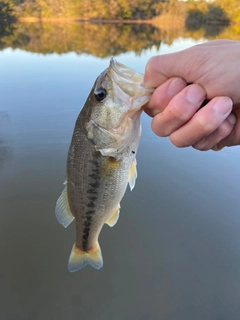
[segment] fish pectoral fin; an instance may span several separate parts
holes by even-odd
[[[134,188],[137,176],[137,171],[136,167],[137,163],[135,158],[131,165],[129,172],[129,176],[128,180],[131,191],[132,191],[133,187]]]
[[[117,207],[114,211],[110,217],[105,223],[109,225],[111,227],[113,227],[117,222],[119,218],[120,206],[120,205],[119,203]]]
[[[68,268],[69,272],[75,272],[81,269],[87,265],[89,265],[88,264],[97,269],[100,269],[103,265],[103,261],[101,251],[101,249],[98,243],[98,241],[93,249],[92,249],[87,252],[83,251],[76,247],[74,243],[69,259],[68,264]]]
[[[74,219],[74,217],[69,206],[67,192],[67,187],[65,187],[57,201],[55,209],[55,214],[58,221],[61,224],[66,228]]]

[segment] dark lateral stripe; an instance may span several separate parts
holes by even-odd
[[[96,180],[97,178],[98,180],[98,175],[95,173],[93,173],[88,176]]]
[[[93,215],[95,212],[95,210],[89,210],[85,213],[88,217],[88,215]]]
[[[85,192],[93,194],[97,194],[97,191],[95,189],[91,188],[92,189],[89,189]]]
[[[89,196],[88,199],[94,201],[98,198],[97,197],[91,196]]]
[[[94,183],[91,183],[89,184],[91,187],[97,189],[95,188],[99,188],[100,184],[99,181],[96,180]]]
[[[99,166],[99,164],[97,160],[90,160],[88,161],[97,167]]]
[[[90,201],[87,205],[87,207],[91,208],[95,207],[95,205],[93,201]]]
[[[96,160],[90,160],[89,162],[93,165],[92,169],[89,175],[88,175],[90,179],[89,183],[89,187],[86,191],[88,195],[87,194],[88,202],[86,203],[86,207],[90,209],[86,210],[83,224],[84,228],[83,227],[82,244],[83,250],[87,250],[88,248],[88,240],[91,226],[93,217],[96,212],[93,208],[95,208],[95,202],[97,199],[98,188],[100,187],[100,179],[99,175],[100,173],[99,166],[99,162]]]
[[[85,220],[84,225],[85,227],[90,227],[91,224],[91,218],[89,216],[88,219]],[[89,218],[90,218],[90,219]],[[88,219],[89,219],[89,220]]]

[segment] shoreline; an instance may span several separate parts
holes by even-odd
[[[61,23],[80,23],[103,24],[150,24],[156,27],[165,27],[174,29],[185,26],[186,17],[184,16],[170,15],[166,14],[164,15],[158,16],[151,19],[144,20],[124,19],[85,19],[77,17],[73,18],[53,17],[45,17],[41,18],[35,17],[21,17],[17,18],[18,21],[28,23],[44,22]],[[225,24],[218,21],[212,21],[206,24]],[[239,25],[240,23],[235,22],[230,20],[230,25]]]
[[[35,17],[19,17],[18,20],[24,22],[40,22],[38,21],[46,22],[80,22],[99,23],[135,23],[137,24],[150,23],[153,21],[151,20],[141,20],[121,19],[103,19],[85,19],[76,17],[74,18],[53,17],[45,17],[41,18]]]
[[[144,20],[138,19],[140,20],[130,19],[85,19],[77,17],[73,18],[53,17],[45,17],[41,18],[35,17],[20,17],[17,19],[21,22],[65,22],[69,23],[74,22],[82,22],[87,23],[106,24],[110,23],[121,24],[155,24],[153,25],[160,24],[173,24],[172,22],[174,21],[174,25],[184,24],[185,20],[185,17],[169,16],[164,15],[164,16],[155,17],[151,19]]]

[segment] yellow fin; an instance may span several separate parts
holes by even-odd
[[[105,223],[109,225],[111,227],[113,227],[117,222],[119,218],[120,206],[120,205],[119,203],[117,207],[114,211],[110,217]]]
[[[137,163],[135,158],[131,165],[129,173],[129,177],[128,180],[131,191],[132,191],[133,187],[134,189],[136,179],[137,177],[137,171],[136,167]]]
[[[68,264],[68,268],[69,272],[75,272],[81,269],[87,265],[89,264],[93,267],[97,269],[100,269],[103,265],[103,261],[100,247],[98,243],[98,241],[96,245],[91,251],[85,252],[76,247],[74,243],[69,259]]]
[[[58,199],[56,205],[55,210],[55,214],[58,221],[61,224],[66,228],[74,219],[74,217],[71,212],[71,210],[69,206],[67,194],[67,187],[65,187],[62,193]]]

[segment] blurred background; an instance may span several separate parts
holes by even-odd
[[[168,139],[155,136],[151,130],[151,120],[146,114],[142,115],[143,132],[137,157],[138,175],[136,186],[131,193],[128,189],[121,203],[120,219],[114,228],[104,226],[99,239],[105,264],[101,270],[95,270],[89,266],[71,275],[67,270],[67,262],[75,237],[74,224],[65,229],[56,221],[54,211],[56,201],[63,188],[67,154],[75,121],[96,78],[109,64],[109,60],[112,55],[120,62],[143,73],[147,61],[153,55],[173,52],[214,39],[222,38],[240,40],[240,5],[238,0],[194,1],[114,0],[107,1],[99,0],[0,0],[0,241],[0,320],[54,320],[76,319],[93,320],[238,320],[240,312],[240,208],[239,186],[240,176],[240,152],[238,147],[226,148],[219,152],[200,152],[190,148],[178,149],[171,144]]]

